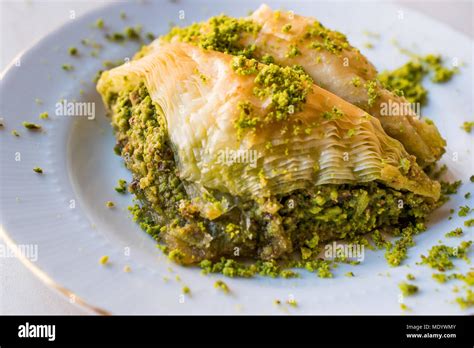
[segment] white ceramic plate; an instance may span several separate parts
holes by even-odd
[[[474,189],[467,178],[474,173],[472,148],[473,138],[459,128],[473,113],[472,90],[472,41],[442,24],[409,10],[384,3],[360,2],[268,1],[273,8],[285,7],[298,13],[315,16],[327,26],[346,32],[354,45],[361,47],[364,42],[372,41],[376,48],[364,51],[380,70],[397,67],[407,59],[389,42],[393,38],[419,53],[440,53],[467,63],[449,84],[430,86],[430,103],[423,113],[434,120],[449,144],[443,161],[449,165],[448,179],[462,179],[465,183],[455,197],[432,217],[429,230],[416,238],[417,245],[410,250],[405,266],[390,269],[381,252],[367,251],[361,266],[339,266],[333,279],[321,279],[305,271],[301,279],[224,279],[232,291],[228,296],[212,287],[218,276],[203,276],[198,269],[181,267],[169,262],[156,247],[154,242],[132,221],[126,209],[133,199],[130,195],[119,195],[113,189],[118,179],[131,177],[119,158],[113,154],[114,139],[92,79],[104,59],[121,59],[132,56],[138,46],[106,43],[102,32],[90,26],[101,16],[110,30],[121,30],[127,25],[142,24],[146,30],[159,34],[166,32],[170,21],[185,25],[223,12],[240,17],[261,4],[257,1],[161,1],[138,3],[119,3],[99,9],[60,28],[20,56],[3,74],[1,85],[1,113],[6,127],[0,131],[1,157],[0,183],[1,233],[10,246],[21,245],[37,247],[37,259],[21,257],[25,264],[37,275],[75,302],[99,313],[226,314],[240,313],[359,314],[380,314],[401,313],[397,284],[412,272],[421,290],[420,294],[404,300],[414,313],[463,313],[453,301],[452,284],[439,285],[431,279],[432,270],[416,264],[421,254],[444,238],[445,233],[463,224],[459,216],[447,221],[448,210],[466,203],[463,194]],[[60,98],[95,103],[95,119],[55,115],[55,105]],[[91,38],[105,44],[98,58],[91,57],[79,41],[84,38]],[[32,133],[21,126],[22,121],[40,122],[44,127],[43,133]],[[293,296],[299,304],[297,308],[272,305],[275,299],[285,300]],[[67,52],[69,46],[78,46],[81,56],[73,59]],[[366,30],[381,33],[381,40],[370,39],[362,34]],[[105,267],[98,264],[101,255],[108,255],[111,263]],[[76,68],[71,73],[60,69],[63,63],[72,63]],[[181,290],[184,284],[191,288],[191,295],[182,297]],[[38,120],[39,112],[49,111],[50,120]],[[116,209],[107,209],[104,204],[108,199],[117,203]],[[31,171],[34,166],[41,166],[45,172],[42,176]],[[458,262],[459,271],[470,269],[465,262]],[[22,132],[19,138],[9,134],[14,128]],[[351,270],[357,275],[351,279],[342,275]],[[472,239],[472,227],[462,240]],[[127,12],[127,20],[120,19],[120,11]],[[129,274],[123,271],[125,264],[133,269]],[[462,239],[446,241],[454,246]],[[42,106],[35,103],[35,97],[43,100]],[[185,19],[179,19],[180,11],[184,11]]]

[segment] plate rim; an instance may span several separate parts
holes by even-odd
[[[66,299],[74,297],[74,302],[67,301],[78,308],[88,311],[85,315],[97,314],[98,315],[114,315],[114,311],[109,311],[97,305],[91,303],[78,295],[73,291],[62,285],[53,278],[39,266],[30,260],[26,256],[21,253],[18,253],[16,258],[44,284],[49,288],[61,295]],[[25,48],[16,54],[0,73],[0,81],[13,69],[16,60],[30,51],[41,45],[43,41],[67,27],[74,24],[70,22],[66,22],[49,31],[45,34],[31,43]],[[402,3],[396,3],[389,1],[382,0],[381,3],[395,8],[402,8],[408,12],[413,12],[433,22],[443,29],[462,36],[474,45],[474,39],[465,33],[457,29],[452,27],[439,19],[431,17],[416,9],[409,7]],[[116,6],[120,3],[114,2],[109,3],[104,3],[96,8],[87,11],[75,18],[75,21],[79,19],[84,20],[90,17],[94,17],[98,13]],[[14,240],[13,235],[6,230],[3,224],[0,223],[0,237],[8,248],[14,250],[18,250],[18,243]],[[328,3],[331,1],[323,0],[317,0],[316,2],[324,2]],[[300,2],[312,3],[312,0],[304,0]],[[356,315],[365,315],[363,314],[353,314]]]
[[[108,315],[112,315],[111,312],[89,302],[61,284],[54,279],[37,265],[30,260],[22,253],[17,252],[16,257],[31,273],[45,285],[56,293],[60,295],[65,299],[69,299],[74,298],[74,302],[67,301],[76,307],[88,311],[86,314]],[[49,37],[59,32],[69,25],[74,25],[70,22],[65,22],[52,29],[42,36],[31,43],[15,55],[0,73],[0,81],[3,81],[4,77],[12,70],[16,61],[28,52],[32,50],[39,45]],[[0,238],[10,250],[17,250],[18,246],[11,233],[8,233],[3,224],[0,223]],[[117,2],[104,3],[96,8],[88,10],[74,19],[79,19],[84,20],[89,17],[93,17],[97,13],[102,11],[108,7],[113,7],[117,5]]]

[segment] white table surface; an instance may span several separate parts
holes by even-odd
[[[73,0],[14,0],[0,0],[0,70],[4,69],[11,60],[20,52],[26,49],[39,39],[60,25],[71,20],[69,16],[72,9],[77,17],[89,10],[103,5],[111,1]],[[70,303],[66,298],[49,288],[38,279],[15,258],[0,258],[0,314],[83,314],[87,312]],[[424,13],[448,24],[454,28],[474,38],[474,0],[456,1],[449,1],[402,0],[396,3]],[[0,249],[5,247],[0,238]]]

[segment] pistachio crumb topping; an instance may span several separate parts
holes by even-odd
[[[286,301],[288,305],[292,306],[293,307],[297,307],[298,305],[297,301],[293,298],[291,298]]]
[[[352,78],[351,82],[354,87],[360,87],[362,83],[360,78],[356,76]]]
[[[466,309],[471,307],[474,306],[474,291],[473,291],[470,289],[468,289],[465,297],[460,297],[456,298],[456,301],[462,309]]]
[[[258,117],[253,114],[253,105],[249,102],[240,101],[238,105],[239,117],[236,121],[235,125],[238,131],[238,136],[240,137],[246,129],[255,130],[260,121]]]
[[[441,56],[432,55],[428,55],[424,57],[409,54],[414,58],[402,66],[392,71],[385,71],[379,74],[378,78],[384,87],[395,93],[396,95],[403,96],[411,103],[419,103],[422,105],[426,105],[428,92],[423,86],[422,82],[425,77],[430,75],[433,82],[438,83],[448,82],[458,70],[457,68],[450,69],[444,66]]]
[[[114,188],[116,192],[124,194],[127,190],[127,184],[126,180],[123,179],[119,179],[116,187]]]
[[[322,114],[323,118],[327,120],[336,120],[341,118],[344,117],[344,113],[341,110],[334,106],[331,111],[327,111]]]
[[[105,255],[103,256],[99,259],[99,264],[104,265],[108,263],[109,257],[110,256]]]
[[[74,70],[74,69],[73,65],[69,64],[62,64],[61,68],[66,71],[70,71]]]
[[[461,128],[468,133],[472,133],[471,132],[474,126],[474,121],[467,121],[463,123]]]
[[[241,56],[235,57],[232,61],[232,69],[241,75],[256,75],[254,80],[255,86],[253,91],[254,95],[261,99],[271,98],[271,107],[267,114],[262,119],[254,114],[252,104],[247,101],[241,101],[238,105],[238,110],[240,115],[235,125],[240,136],[245,129],[250,129],[254,130],[261,122],[268,123],[288,120],[291,115],[302,110],[308,94],[312,89],[312,80],[299,66],[287,67],[283,67],[273,64],[260,66],[256,60],[246,58]]]
[[[249,20],[234,18],[224,15],[212,17],[209,21],[202,23],[195,23],[185,28],[176,27],[172,28],[168,34],[162,37],[166,40],[170,40],[176,37],[181,41],[195,44],[204,49],[217,51],[237,55],[243,55],[249,57],[256,47],[245,47],[241,44],[241,40],[244,35],[254,35],[260,31],[260,26]]]
[[[78,49],[75,47],[71,47],[68,49],[68,53],[72,56],[77,56],[78,54]]]
[[[467,206],[462,206],[459,208],[458,215],[460,217],[465,217],[471,212],[471,208],[470,207],[466,205]]]
[[[95,27],[99,29],[103,29],[104,27],[104,20],[102,18],[98,18],[100,19],[97,19],[95,23]]]
[[[298,56],[301,55],[301,52],[296,45],[290,45],[288,50],[285,56],[288,58],[293,58]]]
[[[321,49],[325,49],[327,51],[336,55],[340,55],[343,50],[351,48],[345,35],[339,32],[330,30],[326,28],[318,21],[314,21],[312,25],[308,27],[307,31],[303,36],[303,38],[312,41],[311,48]]]
[[[219,280],[214,283],[214,288],[218,289],[222,291],[227,294],[228,292],[229,294],[230,290],[228,286],[224,281],[220,280]]]
[[[278,121],[287,120],[291,114],[302,110],[303,106],[306,101],[307,95],[312,91],[312,80],[304,71],[301,67],[297,66],[289,67],[281,67],[273,63],[262,68],[257,75],[255,79],[255,83],[254,94],[258,97],[262,99],[270,97],[271,99],[273,110],[266,115],[266,121],[276,120]]]
[[[40,167],[34,167],[33,170],[34,172],[39,174],[43,174],[43,169]]]
[[[403,260],[407,257],[408,248],[415,245],[414,236],[423,231],[427,229],[423,223],[418,223],[414,225],[410,225],[402,229],[401,236],[393,245],[390,241],[387,246],[387,250],[385,254],[385,257],[390,266],[396,266],[400,265]]]
[[[364,84],[364,86],[367,91],[368,99],[367,103],[369,107],[371,107],[376,104],[375,103],[379,96],[377,81],[369,81]]]
[[[464,241],[457,247],[452,247],[444,245],[437,245],[432,247],[429,251],[427,256],[421,254],[421,264],[424,264],[436,269],[441,272],[445,272],[447,270],[454,269],[454,264],[452,259],[456,258],[461,259],[468,260],[467,253],[471,247],[472,241]]]
[[[417,293],[418,293],[419,289],[418,286],[404,282],[402,282],[399,284],[399,288],[404,296],[411,296]]]
[[[149,41],[153,41],[155,38],[155,34],[154,34],[151,32],[147,32],[145,36]]]
[[[38,124],[24,121],[22,124],[26,129],[31,130],[37,131],[42,129],[42,126]]]
[[[234,56],[231,62],[232,69],[238,74],[243,76],[248,75],[252,75],[257,74],[259,70],[258,61],[254,59],[248,59],[243,56]]]
[[[457,228],[445,234],[445,237],[449,238],[454,237],[459,237],[463,235],[463,231],[462,228]]]
[[[402,303],[401,302],[400,307],[403,311],[405,311],[409,310],[409,308],[406,304]]]
[[[293,26],[289,23],[285,24],[282,28],[282,32],[285,33],[289,33],[291,31],[292,27]]]
[[[405,158],[402,158],[400,161],[400,165],[399,167],[402,173],[406,175],[407,174],[408,174],[411,167],[411,163],[409,159]]]

